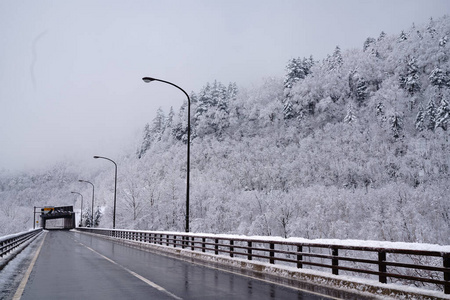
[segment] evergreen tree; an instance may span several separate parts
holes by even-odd
[[[81,226],[87,227],[91,227],[92,225],[92,219],[91,215],[92,216],[90,212],[89,211],[85,211],[83,214],[83,225]]]
[[[415,126],[418,131],[423,131],[425,128],[425,113],[422,106],[419,106],[419,107],[415,122]]]
[[[293,110],[292,103],[290,100],[286,100],[284,104],[283,113],[284,120],[285,119],[291,119],[295,117],[295,114]]]
[[[440,103],[440,105],[437,110],[436,114],[436,118],[435,127],[436,129],[440,127],[441,128],[445,131],[447,130],[448,122],[450,118],[450,110],[448,101],[443,97],[442,96]]]
[[[172,130],[172,133],[175,138],[176,139],[184,142],[185,144],[187,141],[187,101],[185,101],[181,107],[179,112],[178,115],[178,121]],[[191,139],[195,139],[195,128],[194,128],[191,123]]]
[[[175,114],[173,108],[174,107],[170,107],[169,113],[166,119],[165,124],[166,128],[167,128],[171,129],[173,125],[173,122]]]
[[[336,47],[332,55],[333,56],[328,57],[328,64],[329,70],[335,70],[339,69],[342,65],[343,63],[343,59],[341,53],[340,47],[338,46],[336,46]]]
[[[434,131],[436,123],[436,113],[435,104],[433,100],[434,99],[430,99],[427,105],[426,111],[425,114],[425,120],[426,126],[428,130]]]
[[[166,118],[163,110],[161,109],[163,108],[158,108],[157,112],[152,124],[152,128],[151,129],[154,140],[160,140],[161,136],[165,129],[166,123]]]
[[[377,41],[381,41],[386,37],[386,33],[383,31],[382,31],[379,36],[377,40]]]
[[[400,87],[406,90],[410,95],[414,95],[416,92],[420,91],[420,83],[417,64],[415,57],[408,57],[407,62],[405,73],[400,75],[399,79]]]
[[[403,30],[400,35],[398,40],[400,41],[398,42],[402,42],[407,40],[408,39],[406,34]]]
[[[231,83],[228,85],[226,98],[230,101],[236,100],[237,95],[238,93],[238,89],[236,83]]]
[[[365,41],[363,45],[363,51],[365,52],[367,49],[368,48],[376,42],[376,40],[374,38],[370,37],[368,37]]]
[[[351,124],[355,123],[357,119],[355,114],[354,113],[354,109],[352,104],[350,103],[347,107],[347,113],[344,119],[344,122],[350,124]]]
[[[229,97],[235,97],[237,92],[236,86],[231,84],[230,84],[228,88],[216,80],[212,85],[208,83],[202,90],[199,95],[198,103],[194,117],[194,123],[196,127],[196,136],[203,136],[214,133],[218,137],[222,136],[223,132],[229,125]]]
[[[448,74],[438,67],[434,68],[436,69],[433,69],[429,77],[430,82],[433,86],[437,86],[440,89],[449,83],[449,78]]]
[[[428,25],[426,29],[429,34],[430,34],[432,38],[436,35],[435,23],[433,19],[434,18],[430,18],[429,24]]]
[[[367,85],[365,79],[359,75],[358,71],[354,71],[350,73],[349,78],[349,84],[350,92],[354,98],[355,99],[360,103],[366,99],[367,97]]]
[[[94,216],[94,221],[95,227],[99,226],[100,222],[101,219],[103,215],[99,207],[97,207],[97,211],[96,209]]]
[[[396,139],[400,137],[402,129],[403,129],[403,119],[400,113],[396,112],[389,117],[389,122],[391,129],[393,133],[393,137]]]
[[[302,58],[294,58],[289,61],[286,67],[286,73],[284,81],[284,87],[289,89],[298,81],[304,78],[310,74],[311,68],[314,64],[312,56],[308,59],[306,58],[300,59]]]
[[[149,148],[150,148],[152,139],[151,134],[150,125],[147,123],[144,128],[142,141],[141,146],[138,150],[137,153],[137,155],[139,159],[143,157],[143,156]]]
[[[214,122],[217,128],[216,131],[216,135],[221,138],[223,134],[230,124],[229,115],[229,111],[227,94],[223,94],[219,99],[215,115],[215,122]]]

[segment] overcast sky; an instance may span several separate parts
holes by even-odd
[[[236,0],[174,1],[132,0],[128,1],[100,0],[72,1],[0,0],[0,169],[19,171],[51,165],[63,160],[92,160],[93,154],[113,158],[119,155],[125,146],[134,147],[135,137],[154,116],[159,106],[167,112],[171,105],[177,109],[185,99],[185,95],[171,86],[156,82],[149,84],[142,83],[141,77],[151,76],[174,82],[189,92],[197,92],[208,82],[218,80],[225,84],[233,81],[243,88],[258,82],[264,77],[284,76],[284,68],[289,58],[313,55],[314,59],[322,59],[338,45],[343,49],[360,48],[367,37],[378,37],[381,31],[391,34],[397,34],[415,24],[426,24],[430,17],[437,18],[450,12],[450,0],[408,0],[296,1]]]

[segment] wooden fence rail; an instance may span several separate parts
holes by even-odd
[[[450,252],[446,252],[395,248],[386,248],[335,244],[311,243],[284,241],[267,237],[267,239],[223,236],[144,231],[78,228],[80,230],[117,238],[161,245],[190,250],[253,260],[265,261],[271,264],[281,264],[295,266],[299,268],[306,268],[322,270],[330,270],[333,275],[348,274],[355,276],[363,274],[384,283],[391,282],[401,284],[431,284],[444,291],[445,294],[450,294]]]

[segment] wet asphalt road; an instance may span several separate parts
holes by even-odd
[[[21,299],[176,299],[329,299],[323,297],[251,278],[159,255],[93,236],[70,231],[49,231],[46,236],[41,250],[35,265],[31,273]]]

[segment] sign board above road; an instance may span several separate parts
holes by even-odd
[[[44,214],[46,214],[53,213],[54,209],[54,207],[45,207],[41,209],[41,213]]]

